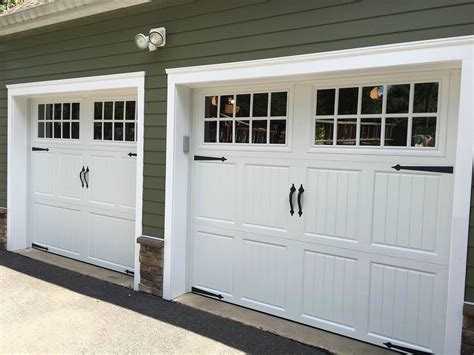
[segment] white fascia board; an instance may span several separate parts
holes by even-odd
[[[1,16],[0,19],[0,36],[6,35],[63,22],[106,12],[150,2],[152,0],[75,0],[73,1],[53,1],[29,8]]]

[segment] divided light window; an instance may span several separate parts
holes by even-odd
[[[315,145],[335,146],[410,147],[436,147],[438,124],[438,102],[439,82],[424,82],[420,83],[386,84],[349,87],[318,89],[316,93],[315,136],[314,141]]]
[[[233,94],[210,96],[205,96],[204,128],[204,143],[210,143],[275,145],[286,144],[288,94],[285,90],[280,92],[268,92]]]
[[[79,139],[79,133],[80,103],[49,103],[47,104],[39,104],[38,109],[37,138],[48,139]]]
[[[136,142],[136,101],[102,101],[100,102],[94,102],[94,140],[103,141],[116,141]]]

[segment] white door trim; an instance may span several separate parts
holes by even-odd
[[[39,95],[63,94],[107,90],[130,89],[137,93],[137,151],[135,236],[139,237],[142,233],[143,183],[144,122],[145,82],[145,71],[129,73],[59,80],[7,85],[8,93],[8,138],[7,207],[8,211],[7,230],[7,244],[8,250],[18,250],[28,247],[27,228],[28,212],[27,203],[29,154],[28,149],[29,136],[28,121],[28,99]],[[135,242],[135,266],[134,287],[137,291],[140,280],[139,265],[139,245]]]
[[[459,37],[388,45],[252,61],[172,69],[167,70],[168,76],[168,94],[166,172],[164,285],[164,298],[172,299],[186,292],[186,263],[188,259],[188,244],[187,237],[190,212],[182,206],[189,206],[189,155],[183,151],[183,137],[191,135],[190,126],[193,88],[230,85],[237,83],[244,84],[253,82],[298,80],[350,71],[356,74],[363,70],[391,72],[396,67],[411,70],[421,67],[425,69],[454,68],[461,69],[460,97],[458,133],[456,152],[452,233],[457,238],[452,238],[448,288],[448,304],[445,353],[456,353],[460,351],[462,325],[462,310],[464,298],[465,275],[470,199],[471,174],[473,145],[473,111],[472,98],[474,94],[472,78],[474,74],[473,66],[474,36]]]

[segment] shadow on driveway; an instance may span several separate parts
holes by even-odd
[[[309,346],[224,318],[180,304],[170,302],[154,296],[132,290],[113,284],[35,260],[10,252],[0,251],[0,265],[47,282],[60,286],[81,294],[128,309],[158,320],[190,331],[248,353],[313,354],[329,354],[326,351]]]

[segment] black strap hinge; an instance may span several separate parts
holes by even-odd
[[[422,351],[402,346],[392,344],[391,342],[385,342],[387,343],[383,343],[387,348],[392,349],[399,350],[409,354],[418,355],[424,355],[433,354],[431,353]]]
[[[137,155],[137,153],[133,153],[132,152],[128,153],[128,156],[131,157],[136,157]]]
[[[394,166],[391,167],[397,171],[404,170],[420,171],[433,172],[452,174],[453,172],[453,166],[402,166],[398,164]]]
[[[192,293],[215,298],[220,299],[218,300],[225,298],[220,294],[213,293],[205,290],[194,287],[191,288]]]
[[[203,156],[195,155],[194,158],[195,161],[220,161],[225,162],[227,159],[224,157],[217,157]]]
[[[49,148],[42,148],[36,147],[32,147],[32,151],[44,151],[48,152],[49,150]]]
[[[133,275],[132,276],[134,275],[134,271],[128,270],[129,269],[125,270],[125,273],[129,275]]]

